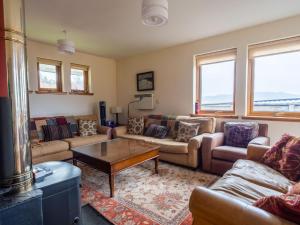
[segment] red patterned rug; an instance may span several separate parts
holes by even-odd
[[[141,165],[129,169],[117,174],[115,182],[115,198],[109,198],[109,193],[108,176],[103,173],[93,169],[86,165],[78,164],[82,171],[82,199],[83,203],[88,203],[102,215],[112,223],[118,225],[192,225],[192,217],[188,207],[189,198],[192,191],[196,186],[208,186],[215,182],[218,177],[213,175],[191,170],[177,166],[161,162],[159,166],[159,175],[154,173],[154,162],[146,162]]]

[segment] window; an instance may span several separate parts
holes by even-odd
[[[296,117],[300,116],[300,45],[300,38],[291,38],[284,40],[250,46],[249,47],[249,98],[248,115],[259,116],[286,117]]]
[[[71,64],[71,92],[80,93],[89,93],[89,75],[88,77],[89,72],[89,68],[88,66],[73,64]]]
[[[223,51],[212,53],[196,56],[196,67],[197,75],[196,84],[197,100],[200,106],[200,114],[209,114],[232,115],[235,113],[235,98],[234,94],[235,90],[235,69],[236,49],[232,49]]]
[[[61,92],[62,90],[61,66],[61,62],[59,61],[38,58],[38,64],[37,62],[38,72],[38,90],[42,92]]]

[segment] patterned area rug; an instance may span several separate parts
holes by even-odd
[[[188,208],[189,199],[192,191],[196,186],[203,186],[207,187],[216,181],[219,177],[212,175],[161,162],[159,165],[159,175],[154,173],[154,162],[149,161],[137,166],[126,170],[116,175],[115,184],[115,198],[109,198],[109,184],[107,175],[88,166],[83,164],[77,164],[82,170],[82,199],[84,203],[88,203],[112,223],[118,225],[155,225],[188,225],[192,224],[192,218]]]

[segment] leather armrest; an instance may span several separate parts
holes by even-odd
[[[245,203],[239,200],[226,195],[216,191],[211,190],[207,188],[201,187],[197,187],[193,192],[190,199],[189,207],[194,219],[195,224],[192,225],[201,225],[201,223],[197,223],[196,221],[203,221],[208,222],[204,224],[219,225],[252,225],[256,224],[263,225],[290,225],[294,224],[271,214],[266,211]]]
[[[261,145],[249,144],[247,148],[247,159],[250,160],[257,161],[257,162],[261,161],[262,158],[266,151],[270,149],[270,146]]]
[[[113,130],[113,137],[115,138],[119,136],[127,133],[127,126],[118,126],[120,127],[115,127]]]
[[[210,171],[211,169],[212,150],[213,149],[218,146],[219,146],[223,145],[224,141],[224,133],[218,132],[220,133],[215,133],[207,135],[204,136],[202,140],[202,161],[203,169],[206,171]]]
[[[112,138],[112,128],[105,126],[99,126],[98,128],[98,132],[99,134],[103,134],[107,135],[107,138],[110,139]]]
[[[250,141],[249,144],[259,145],[263,145],[267,146],[270,145],[270,138],[268,137],[258,136],[260,137],[257,137]]]

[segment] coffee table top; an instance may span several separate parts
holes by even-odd
[[[71,148],[71,151],[77,153],[91,157],[103,161],[111,163],[115,163],[124,160],[129,159],[135,156],[159,149],[159,145],[150,144],[143,141],[134,140],[118,138],[119,139],[115,139],[108,141],[95,144],[82,146],[74,148]]]

